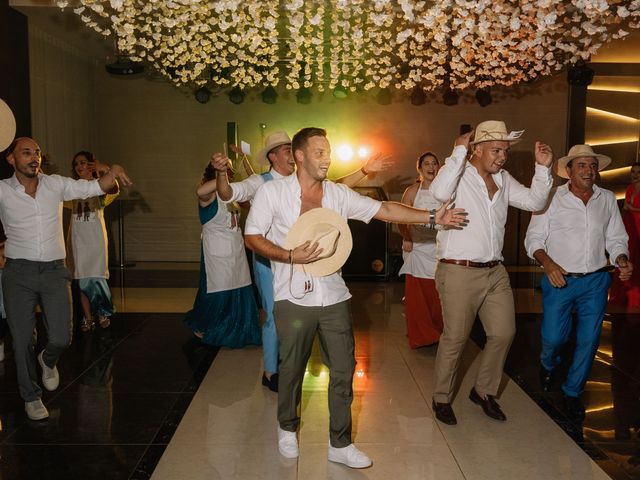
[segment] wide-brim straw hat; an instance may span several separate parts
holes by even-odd
[[[474,139],[469,145],[474,145],[480,143],[490,141],[505,141],[514,144],[519,142],[524,130],[508,132],[505,123],[502,121],[495,121],[492,120],[488,121],[482,122],[476,127]]]
[[[307,241],[319,243],[319,247],[323,250],[318,259],[312,263],[304,264],[295,264],[296,269],[315,277],[327,276],[336,272],[343,266],[350,254],[353,244],[351,232],[347,222],[337,211],[325,208],[316,208],[306,212],[300,216],[290,230],[284,243],[284,248],[293,249]]]
[[[276,148],[281,145],[287,144],[291,144],[291,140],[289,136],[286,132],[282,131],[274,132],[267,136],[264,148],[259,151],[255,158],[256,163],[263,166],[265,165],[269,165],[269,162],[267,158],[268,153],[272,150]]]
[[[604,169],[611,163],[612,159],[605,155],[595,153],[590,145],[586,144],[578,144],[571,147],[567,155],[557,160],[557,174],[561,177],[567,179],[569,178],[566,169],[568,162],[576,158],[585,157],[590,157],[596,159],[598,162],[598,172]]]
[[[13,113],[8,105],[0,98],[0,151],[4,151],[11,143],[14,140],[16,132],[16,122]]]

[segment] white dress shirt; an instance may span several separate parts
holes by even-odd
[[[223,203],[252,201],[258,189],[266,182],[264,177],[260,174],[254,174],[239,182],[229,183],[232,190],[232,197]],[[274,180],[286,178],[271,168],[270,172]]]
[[[569,190],[569,181],[563,185],[556,188],[551,197],[548,207],[542,212],[533,215],[526,234],[525,247],[528,255],[532,258],[535,251],[542,249],[555,262],[570,273],[590,273],[607,265],[605,250],[609,252],[613,264],[620,254],[628,255],[628,237],[613,193],[593,185],[593,194],[586,204]]]
[[[7,238],[5,252],[6,258],[36,261],[51,261],[65,258],[65,247],[62,222],[63,201],[89,198],[104,194],[97,180],[77,180],[57,175],[38,175],[38,183],[35,198],[25,193],[24,186],[19,183],[15,175],[0,182],[0,216]]]
[[[300,215],[301,202],[300,198],[301,190],[297,175],[293,174],[278,181],[267,182],[257,191],[245,225],[245,235],[262,235],[276,245],[282,246],[289,231]],[[291,266],[287,263],[271,260],[271,265],[274,275],[274,300],[288,300],[301,306],[328,306],[347,300],[351,296],[339,272],[323,277],[310,277],[294,268],[291,279]],[[345,186],[326,180],[323,183],[322,207],[334,210],[346,219],[356,219],[368,223],[378,212],[381,202],[359,194]],[[304,284],[306,280],[312,280],[313,288],[310,292],[304,293]]]
[[[461,230],[451,229],[439,230],[437,237],[437,257],[441,258],[485,262],[504,259],[502,253],[508,205],[527,211],[536,211],[544,208],[552,185],[551,171],[548,167],[536,164],[531,188],[527,188],[517,181],[504,169],[491,176],[499,189],[490,200],[486,184],[473,165],[465,161],[467,150],[464,146],[456,146],[430,186],[430,190],[438,201],[445,202],[454,197],[455,207],[466,209],[469,224]]]

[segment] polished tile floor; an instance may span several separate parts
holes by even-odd
[[[512,277],[518,312],[518,333],[510,353],[500,401],[510,420],[504,424],[490,421],[467,397],[478,347],[471,342],[465,352],[464,377],[454,405],[460,424],[450,428],[434,420],[429,406],[435,348],[409,349],[405,338],[401,283],[351,283],[358,363],[354,387],[354,441],[375,460],[372,468],[358,472],[326,461],[328,422],[326,387],[328,375],[317,351],[309,363],[302,404],[301,455],[296,462],[279,457],[276,444],[276,396],[260,385],[261,351],[257,348],[218,351],[197,343],[181,323],[181,314],[191,307],[197,273],[193,267],[138,266],[112,278],[114,298],[120,312],[109,329],[78,336],[60,361],[61,388],[43,396],[52,417],[43,423],[26,420],[16,386],[12,353],[0,365],[0,479],[80,478],[229,479],[331,478],[472,479],[640,478],[640,443],[637,430],[640,413],[640,317],[636,314],[612,313],[605,323],[601,346],[585,396],[588,407],[587,419],[580,426],[564,416],[558,393],[542,394],[537,383],[540,311],[539,296],[533,287],[539,274],[534,271],[513,271]],[[482,346],[482,330],[474,331],[475,341]]]

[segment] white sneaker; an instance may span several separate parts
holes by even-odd
[[[278,425],[278,443],[279,451],[281,455],[287,458],[297,458],[299,455],[299,451],[297,438],[295,432],[290,432],[282,429]]]
[[[49,417],[49,412],[43,404],[40,398],[36,400],[29,402],[25,402],[25,410],[27,415],[29,419],[34,420],[41,420],[45,419]]]
[[[356,448],[354,444],[351,444],[346,447],[338,448],[329,445],[328,452],[328,460],[332,462],[341,463],[353,468],[366,468],[372,465],[371,459],[365,454]]]
[[[37,358],[42,368],[42,382],[44,387],[49,391],[53,391],[57,389],[59,385],[59,374],[56,366],[49,368],[44,362],[42,357],[44,352],[44,350],[40,352]]]

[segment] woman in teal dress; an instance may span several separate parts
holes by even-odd
[[[210,163],[205,170],[201,184],[196,191],[199,201],[199,218],[203,227],[199,286],[192,310],[186,314],[185,322],[204,343],[211,345],[232,348],[240,348],[250,344],[261,345],[261,330],[258,310],[253,291],[242,233],[238,224],[239,210],[237,204],[224,204],[216,194],[216,171]]]

